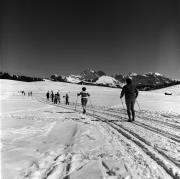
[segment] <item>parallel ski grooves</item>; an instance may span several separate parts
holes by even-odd
[[[180,177],[180,176],[178,173],[174,173],[171,167],[166,166],[166,164],[164,160],[169,161],[169,163],[170,163],[178,168],[180,166],[165,154],[161,151],[160,151],[156,148],[154,148],[150,151],[147,146],[152,147],[149,142],[144,139],[137,134],[131,131],[130,131],[121,125],[119,125],[115,123],[111,123],[113,120],[110,123],[107,118],[93,114],[88,112],[87,115],[88,115],[99,120],[100,121],[104,122],[110,126],[121,134],[126,138],[129,140],[130,140],[138,146],[143,149],[143,151],[159,165],[171,176],[175,179],[179,179]],[[59,106],[66,109],[74,110],[76,109],[72,108],[71,106],[66,106],[59,104],[60,105],[55,105],[51,103],[50,104],[58,107]],[[115,115],[117,117],[115,118],[123,117]],[[162,160],[160,156],[165,159]],[[81,112],[80,111],[82,110],[75,110]],[[115,127],[118,126],[119,128]],[[109,114],[109,115],[113,116],[110,114]],[[45,101],[40,101],[43,102]],[[96,112],[98,112],[97,110]],[[155,121],[157,121],[156,119]],[[167,124],[166,122],[165,124]],[[137,123],[136,125],[138,125]],[[157,156],[158,154],[159,156]]]

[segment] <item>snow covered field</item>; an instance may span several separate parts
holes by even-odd
[[[131,178],[136,179],[147,178],[151,179],[158,178],[180,178],[180,85],[153,91],[145,92],[140,92],[138,99],[139,108],[136,103],[137,116],[136,121],[132,123],[128,123],[126,114],[119,98],[121,90],[119,89],[91,86],[87,86],[87,90],[91,95],[88,105],[87,115],[82,115],[82,110],[80,106],[80,99],[75,95],[81,90],[82,86],[74,84],[48,81],[42,82],[33,82],[29,83],[17,81],[5,80],[0,80],[1,139],[1,173],[3,179],[56,179],[60,178],[71,179],[121,178]],[[61,97],[61,103],[57,105],[53,104],[45,99],[45,93],[49,90],[60,91]],[[67,92],[69,92],[70,98],[70,105],[66,107],[63,96]],[[26,93],[25,97],[17,92],[23,89]],[[27,96],[28,91],[34,92],[32,97]],[[164,95],[165,91],[173,94],[169,96]],[[75,105],[77,99],[77,107],[75,112]]]

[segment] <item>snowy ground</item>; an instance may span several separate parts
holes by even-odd
[[[151,179],[158,178],[180,178],[180,85],[153,91],[139,93],[138,101],[141,111],[136,104],[137,116],[136,121],[132,123],[127,123],[127,117],[119,97],[120,93],[120,89],[91,86],[87,86],[88,91],[91,95],[89,102],[87,115],[82,115],[82,110],[80,106],[80,100],[76,98],[76,93],[80,91],[82,86],[73,84],[47,81],[43,82],[34,82],[30,83],[7,80],[0,80],[1,118],[1,173],[3,179],[56,179],[60,178],[69,179],[88,179],[109,178],[114,179],[131,178],[136,179],[147,178]],[[45,99],[45,94],[49,90],[60,90],[61,96],[61,104],[55,105]],[[63,96],[68,91],[70,95],[70,106],[65,105]],[[17,92],[21,90],[34,92],[32,97],[24,96]],[[164,92],[172,92],[172,96],[165,96]],[[75,106],[77,99],[77,107],[75,112]]]

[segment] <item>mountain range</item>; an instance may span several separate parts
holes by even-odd
[[[122,88],[122,87],[125,83],[126,78],[129,77],[132,79],[134,85],[135,85],[141,90],[150,90],[154,89],[161,88],[178,84],[180,84],[180,81],[172,79],[161,74],[156,72],[150,72],[142,74],[132,73],[126,74],[128,75],[117,74],[114,76],[110,76],[106,75],[106,73],[102,71],[96,71],[91,69],[87,69],[83,71],[76,75],[72,74],[68,76],[62,76],[62,81],[69,82],[67,83],[72,83],[90,85],[94,85],[111,87],[115,87]],[[51,80],[56,81],[57,77],[55,80],[51,75]]]
[[[117,88],[122,88],[125,84],[126,78],[129,77],[132,79],[134,85],[136,85],[138,89],[143,90],[149,90],[161,88],[170,86],[178,84],[180,84],[180,80],[178,80],[172,79],[161,74],[156,72],[150,72],[142,74],[132,73],[128,73],[127,75],[117,74],[113,76],[109,76],[104,72],[100,70],[96,71],[92,69],[87,69],[77,74],[72,74],[67,76],[57,75],[58,74],[51,75],[50,80],[55,81],[59,81],[63,82],[79,84],[90,85],[103,86]],[[0,79],[7,79],[23,81],[29,82],[36,81],[43,81],[43,78],[31,77],[24,76],[12,75],[5,73],[0,72]]]

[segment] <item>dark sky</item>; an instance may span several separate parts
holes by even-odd
[[[180,78],[180,4],[178,0],[139,0],[97,1],[90,0],[76,1],[64,0],[66,1],[40,0],[4,0],[2,15],[2,28],[1,32],[2,50],[1,56],[2,60],[0,71],[6,71],[13,74],[22,74],[31,76],[48,77],[54,73],[63,75],[76,74],[87,68],[104,71],[110,75],[120,73],[125,74],[129,72],[143,73],[144,72],[159,72],[173,78]]]

